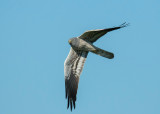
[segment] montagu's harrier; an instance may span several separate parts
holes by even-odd
[[[71,38],[69,41],[70,46],[71,44],[71,48],[68,56],[64,63],[64,67],[65,83],[66,99],[68,99],[68,103],[67,110],[69,107],[70,106],[72,112],[72,105],[73,105],[75,109],[75,105],[76,97],[77,92],[80,75],[82,71],[84,64],[88,54],[88,52],[91,52],[109,59],[112,59],[114,56],[114,54],[110,52],[103,50],[93,45],[94,42],[107,33],[111,31],[119,29],[127,26],[129,24],[124,23],[120,25],[121,26],[110,28],[104,29],[100,29],[87,31],[80,36],[79,37]]]

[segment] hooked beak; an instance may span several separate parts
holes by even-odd
[[[71,40],[67,41],[70,43],[68,44],[71,44]]]

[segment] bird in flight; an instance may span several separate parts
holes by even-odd
[[[107,33],[111,31],[119,29],[127,26],[129,24],[124,23],[119,26],[110,28],[103,29],[91,30],[84,32],[81,36],[72,38],[68,41],[71,46],[71,48],[67,58],[66,59],[64,63],[64,69],[65,81],[65,85],[66,99],[68,99],[68,101],[67,110],[69,107],[69,105],[72,112],[72,106],[73,106],[75,110],[76,93],[77,95],[78,86],[80,75],[82,71],[85,61],[89,52],[91,52],[93,53],[109,59],[112,59],[114,56],[114,54],[112,53],[99,48],[92,44],[96,41],[101,37]]]

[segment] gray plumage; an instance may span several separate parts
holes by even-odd
[[[76,95],[77,93],[78,86],[80,75],[82,71],[84,64],[88,54],[88,52],[91,52],[106,58],[112,59],[114,56],[114,54],[112,53],[99,48],[93,45],[93,43],[108,32],[122,28],[127,26],[129,24],[124,23],[123,24],[117,27],[110,28],[104,29],[100,29],[87,31],[80,36],[79,37],[71,38],[69,41],[70,46],[71,44],[71,48],[69,54],[64,63],[64,67],[65,83],[66,99],[68,99],[68,104],[67,109],[70,106],[72,112],[72,106],[75,108]]]

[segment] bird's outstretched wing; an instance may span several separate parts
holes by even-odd
[[[86,58],[88,54],[88,52],[84,51],[82,51],[76,50],[71,47],[71,49],[67,58],[65,61],[64,65],[65,81],[65,87],[66,95],[66,99],[68,99],[68,105],[67,107],[68,109],[70,105],[71,110],[72,112],[72,105],[73,105],[75,109],[75,105],[76,97],[78,86],[80,75],[82,71]]]
[[[104,29],[90,30],[85,32],[80,36],[77,38],[83,39],[92,43],[94,42],[104,35],[108,32],[122,28],[128,26],[128,24],[124,23],[119,26],[117,27],[108,28]]]

